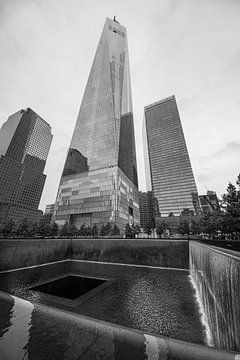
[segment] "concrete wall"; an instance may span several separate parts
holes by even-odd
[[[240,351],[240,289],[239,285],[240,273],[240,253],[192,241],[190,243],[190,267],[194,283],[197,289],[198,295],[203,307],[209,326],[213,344],[215,347]]]
[[[92,260],[93,261],[121,263],[180,268],[188,268],[189,264],[188,245],[188,240],[160,240],[138,239],[40,239],[36,239],[18,240],[11,239],[7,240],[0,240],[0,271],[30,266],[68,259]]]

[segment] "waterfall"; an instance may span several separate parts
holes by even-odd
[[[240,258],[233,252],[197,242],[191,241],[189,245],[190,270],[192,279],[209,326],[213,344],[217,348],[236,351],[240,351],[240,289],[239,285],[240,273]]]

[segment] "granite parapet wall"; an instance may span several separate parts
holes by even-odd
[[[129,264],[153,266],[166,267],[181,268],[188,269],[189,265],[189,261],[188,240],[166,240],[134,239],[72,239],[72,253],[71,258],[75,260],[85,260]]]
[[[211,334],[213,345],[218,348],[240,351],[240,289],[239,285],[240,273],[240,254],[236,252],[192,241],[189,246],[190,258],[190,266],[192,278],[195,285],[207,319]]]
[[[60,261],[69,258],[71,251],[71,241],[68,239],[10,239],[8,240],[0,240],[0,271],[9,270],[13,269],[26,267],[43,264],[51,262]]]
[[[188,240],[160,240],[138,239],[25,239],[10,239],[8,240],[0,240],[0,271],[37,265],[58,261],[68,260],[84,260],[102,262],[107,262],[142,265],[179,268],[188,269],[189,263]]]

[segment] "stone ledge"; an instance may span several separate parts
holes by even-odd
[[[143,359],[186,360],[240,360],[240,355],[233,352],[218,350],[204,346],[185,342],[164,337],[158,337],[122,326],[117,326],[113,324],[97,320],[81,315],[77,315],[67,311],[57,309],[49,306],[27,301],[14,297],[4,292],[0,292],[1,315],[0,330],[2,337],[0,344],[0,352],[6,357],[3,359],[11,359],[13,356],[21,358],[21,354],[16,352],[17,350],[10,348],[8,344],[20,342],[24,347],[25,355],[27,351],[29,360],[34,359],[44,359],[51,358],[51,360],[63,359],[99,359],[100,355],[104,358],[108,359],[139,360]],[[23,344],[24,338],[21,327],[26,319],[25,340],[27,344]],[[14,314],[15,318],[13,323],[12,319]]]

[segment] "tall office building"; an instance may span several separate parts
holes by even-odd
[[[32,110],[28,109],[19,111],[10,116],[3,125],[0,131],[0,223],[5,222],[11,219],[18,222],[25,218],[31,221],[37,221],[41,214],[38,209],[38,207],[42,193],[46,177],[43,173],[52,139],[51,128],[48,123],[44,120]]]
[[[179,115],[175,95],[162,100],[145,107],[144,112],[145,115],[143,133],[144,137],[146,176],[147,186],[152,189],[154,196],[157,200],[161,216],[176,215],[180,215],[185,208],[197,215],[200,214],[200,208],[197,190],[184,136]]]
[[[122,228],[128,223],[139,223],[139,214],[137,173],[132,103],[126,28],[121,25],[115,20],[111,20],[107,18],[102,33],[95,56],[90,73],[65,163],[58,191],[53,218],[60,226],[67,221],[79,228],[82,224],[89,225],[97,224],[98,227],[108,222],[112,222]]]
[[[152,191],[144,192],[139,191],[139,199],[140,219],[140,226],[143,228],[147,226],[147,225],[151,225],[154,229],[155,225],[155,221],[156,205],[155,207]]]

